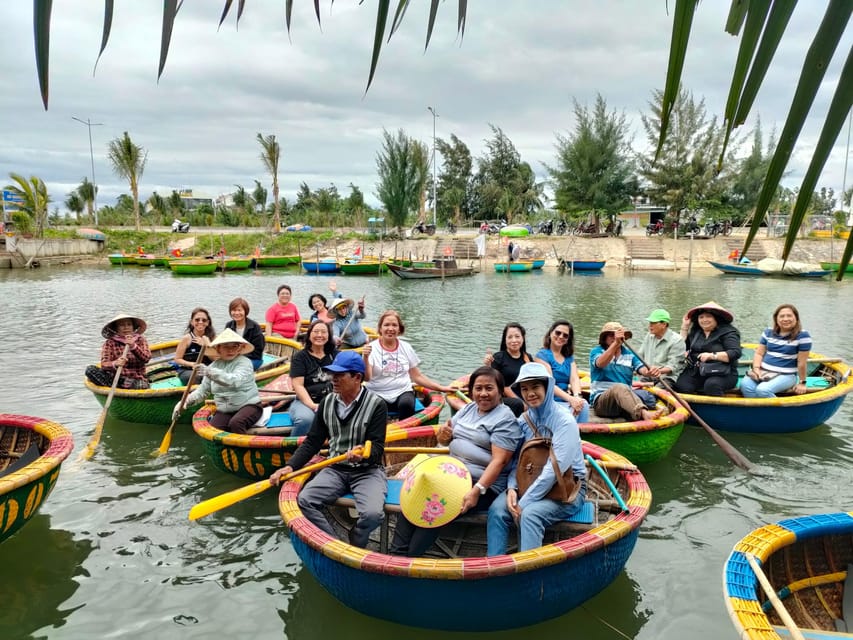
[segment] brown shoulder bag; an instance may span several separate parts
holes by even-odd
[[[545,498],[556,500],[563,503],[570,503],[575,500],[580,489],[580,483],[576,481],[571,466],[565,473],[561,474],[552,446],[551,438],[541,436],[529,416],[527,411],[523,415],[535,436],[525,442],[520,450],[516,474],[518,496],[521,497],[539,476],[549,460],[554,470],[556,481],[550,491],[546,494]]]

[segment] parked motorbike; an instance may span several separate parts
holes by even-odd
[[[647,224],[646,229],[646,235],[650,237],[655,235],[659,235],[659,236],[664,234],[664,223],[662,219],[660,219],[655,222]]]
[[[448,219],[447,226],[447,232],[450,234],[456,234],[457,230],[457,228],[453,221],[449,220]]]
[[[537,226],[537,233],[547,235],[551,235],[553,232],[553,221],[549,219],[540,221]]]
[[[704,234],[712,238],[721,235],[727,236],[732,234],[732,226],[729,220],[723,221],[710,221],[705,224]]]
[[[605,233],[609,235],[614,237],[618,237],[622,235],[622,229],[623,223],[621,219],[614,221],[609,222],[605,229]]]
[[[568,230],[568,226],[565,220],[560,219],[556,226],[555,233],[558,235],[563,235],[567,234]]]
[[[679,232],[683,235],[697,235],[700,231],[700,227],[694,215],[691,218],[681,226],[679,226]]]
[[[411,235],[414,236],[418,235],[419,233],[431,236],[435,234],[436,225],[431,223],[424,223],[423,221],[419,221],[411,228]]]
[[[178,219],[175,219],[172,224],[171,229],[172,233],[188,233],[190,229],[190,222],[182,222]]]

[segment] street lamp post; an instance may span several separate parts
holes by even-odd
[[[94,194],[93,208],[94,218],[94,222],[97,227],[98,223],[97,194],[97,184],[95,178],[94,161],[91,126],[102,126],[104,123],[92,123],[88,117],[85,121],[72,115],[72,119],[86,125],[88,129],[90,148],[91,171]]]
[[[428,109],[431,113],[433,117],[433,144],[432,153],[433,175],[433,225],[437,225],[436,218],[437,205],[436,184],[436,128],[436,119],[438,116],[432,106],[428,106]]]

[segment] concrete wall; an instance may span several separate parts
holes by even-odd
[[[11,253],[19,253],[27,260],[33,257],[38,258],[45,257],[86,255],[99,253],[104,243],[86,239],[29,239],[13,236],[6,238],[7,251]]]

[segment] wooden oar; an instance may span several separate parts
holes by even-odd
[[[659,377],[659,382],[675,397],[678,402],[684,406],[693,418],[708,434],[714,441],[732,461],[735,465],[749,472],[753,472],[755,468],[753,464],[742,454],[716,431],[711,427],[697,414],[686,400],[668,383],[664,377]],[[644,361],[640,355],[627,344],[627,341],[623,341],[623,346],[636,356],[645,368],[650,369],[649,365]]]
[[[185,407],[185,403],[195,379],[198,367],[200,363],[196,362],[192,368],[190,376],[179,403],[178,410],[174,416],[170,425],[158,449],[152,453],[153,458],[167,453],[171,443],[172,433],[181,413]],[[204,354],[204,349],[199,355],[199,358]]]
[[[124,365],[119,365],[116,370],[112,385],[99,418],[95,426],[94,432],[90,440],[78,458],[78,460],[89,460],[94,454],[95,450],[98,446],[106,417],[117,387],[120,377]],[[126,358],[130,349],[130,344],[126,344],[122,354],[122,359]]]
[[[197,504],[189,511],[189,519],[194,521],[241,501],[256,495],[274,486],[268,477],[238,489],[220,495]],[[346,460],[349,454],[345,453],[302,468],[286,475],[281,478],[281,482],[287,481],[299,476],[307,474],[323,468]],[[372,444],[368,439],[363,446],[354,448],[354,452],[358,453],[365,458],[369,456]]]
[[[470,398],[460,389],[456,389],[454,393],[458,397],[462,400],[467,404],[469,404],[473,402],[471,398]]]
[[[775,592],[775,590],[756,560],[754,555],[749,552],[744,554],[758,581],[761,585],[777,613],[794,640],[804,640],[803,634]]]

